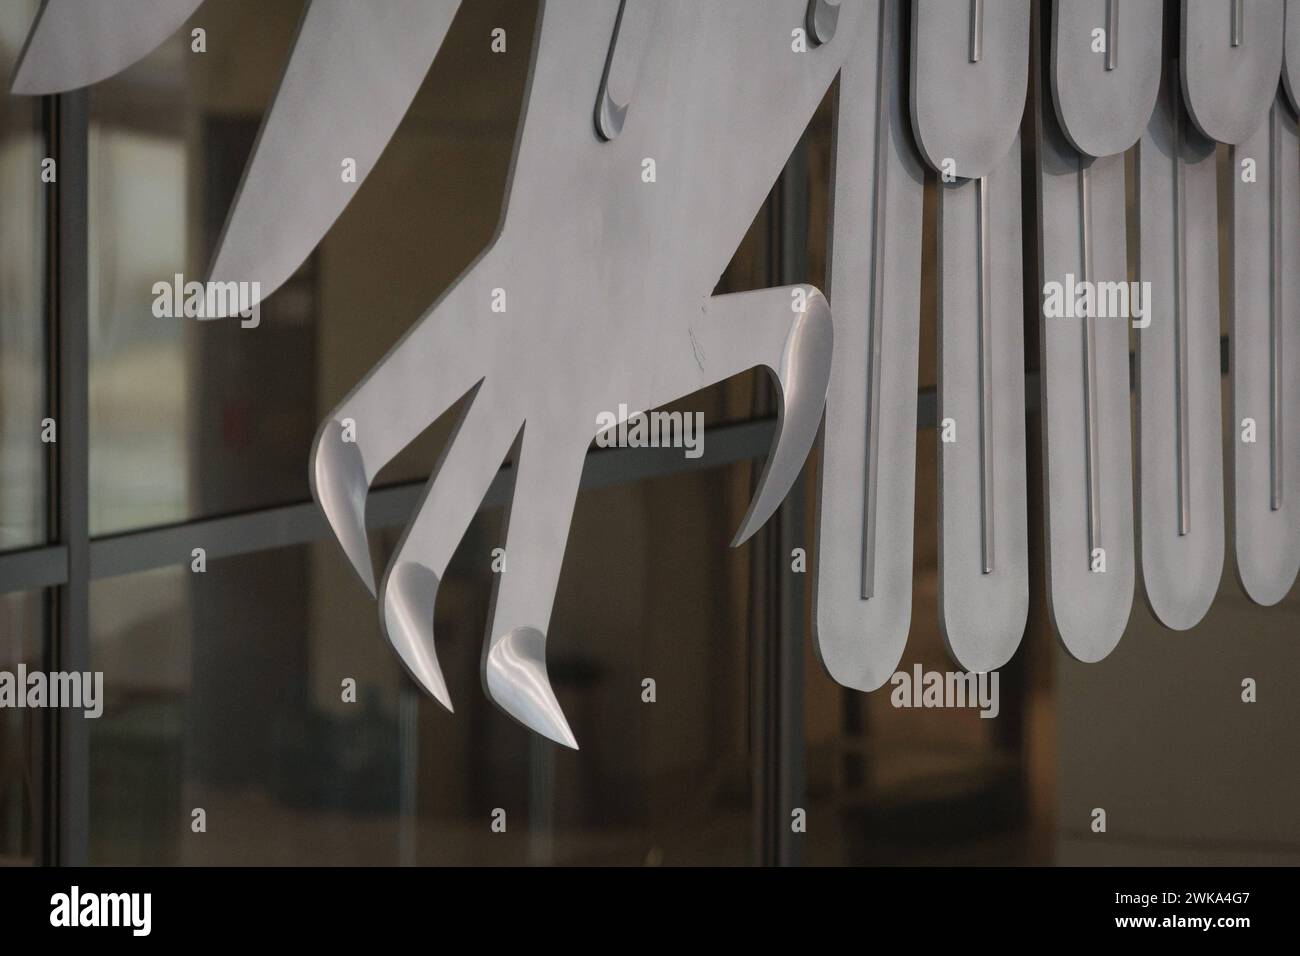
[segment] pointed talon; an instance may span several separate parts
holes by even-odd
[[[516,463],[513,493],[508,513],[505,541],[505,567],[497,577],[481,664],[481,676],[485,692],[502,710],[527,727],[574,750],[578,747],[550,684],[545,657],[546,636],[560,574],[587,444],[582,431],[550,433],[526,422]],[[516,625],[520,621],[532,621],[531,625]]]
[[[731,546],[738,546],[755,533],[771,516],[784,499],[800,472],[819,430],[830,377],[833,337],[830,307],[820,292],[810,289],[805,310],[793,321],[776,374],[778,380],[780,403],[776,433],[755,495]]]
[[[385,576],[380,593],[384,629],[390,642],[416,682],[450,711],[454,711],[444,677],[436,655],[434,640],[433,618],[439,578],[433,571],[415,562],[401,562],[394,565]]]
[[[502,710],[525,726],[569,748],[578,749],[578,744],[568,725],[550,684],[545,661],[545,633],[534,627],[516,627],[491,641],[483,661],[483,675],[486,693]]]
[[[343,426],[336,420],[329,420],[322,428],[313,449],[310,475],[313,494],[351,563],[374,597],[375,593],[374,575],[365,527],[365,508],[368,484],[361,453],[356,443],[343,441]]]
[[[409,526],[400,541],[380,588],[381,620],[385,634],[416,681],[449,710],[453,708],[435,650],[434,613],[439,583],[502,461],[514,433],[488,394],[476,394],[450,437]]]

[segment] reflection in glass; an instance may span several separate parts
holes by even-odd
[[[179,520],[198,513],[204,466],[218,460],[218,447],[232,455],[247,453],[250,432],[281,427],[274,407],[254,416],[251,406],[260,390],[275,395],[277,382],[294,381],[295,374],[259,381],[229,355],[230,334],[238,325],[154,316],[152,286],[178,275],[201,281],[211,241],[207,212],[209,204],[228,201],[238,171],[290,43],[300,9],[297,3],[263,4],[243,1],[202,5],[191,21],[146,58],[90,90],[90,273],[91,531],[96,534]],[[241,395],[238,407],[203,401],[208,391],[234,384]],[[192,52],[188,39],[193,25],[207,31],[207,53]],[[247,135],[222,136],[234,117],[247,117]],[[277,478],[273,455],[262,478],[273,489]],[[269,346],[264,337],[245,343],[247,354]],[[211,443],[210,457],[200,456],[195,435]],[[255,503],[237,498],[238,488],[231,490],[232,506]]]
[[[45,184],[40,181],[44,151],[40,99],[0,96],[0,194],[3,198],[3,212],[0,216],[0,550],[37,544],[44,538],[44,445],[41,441],[42,419],[46,417],[45,397],[43,289]],[[0,4],[0,75],[10,76],[37,6],[34,0]]]
[[[536,4],[492,0],[463,7],[418,96],[375,169],[324,241],[293,278],[263,305],[260,326],[242,329],[236,321],[203,322],[154,317],[152,285],[176,275],[202,280],[267,105],[289,54],[302,4],[231,0],[201,6],[188,24],[147,58],[91,89],[91,533],[105,533],[306,499],[308,450],[320,419],[390,347],[485,246],[497,224],[527,66]],[[449,423],[443,423],[384,473],[383,481],[425,476]],[[474,40],[496,26],[507,28],[511,42],[503,55]],[[207,31],[207,53],[193,53],[187,40],[194,25]]]

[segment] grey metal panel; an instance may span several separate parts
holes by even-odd
[[[1095,661],[1108,655],[1122,635],[1131,610],[1134,582],[1134,548],[1130,437],[1128,323],[1125,319],[1040,318],[1040,364],[1044,444],[1044,495],[1046,515],[1048,602],[1054,626],[1065,648],[1080,661]],[[1048,76],[1040,80],[1036,129],[1040,291],[1048,281],[1065,282],[1068,273],[1087,281],[1126,281],[1124,157],[1082,158],[1061,134],[1047,90]],[[1094,550],[1103,549],[1106,571],[1092,571]]]
[[[188,19],[203,0],[46,0],[34,22],[13,77],[11,89],[15,94],[44,95],[63,92],[89,85],[120,72],[152,51]]]
[[[1018,130],[1023,112],[1027,80],[1030,21],[1030,0],[969,0],[969,18],[963,5],[947,0],[914,0],[912,19],[910,71],[910,112],[917,145],[926,161],[938,170],[950,159],[954,162],[957,177],[978,178],[988,174],[1009,147]]]
[[[1062,132],[1074,148],[1085,155],[1104,156],[1127,150],[1141,135],[1154,105],[1160,84],[1163,0],[1053,0],[1052,9],[1051,76],[1053,98]],[[1093,52],[1092,31],[1105,29],[1106,53]]]
[[[1274,98],[1282,59],[1284,34],[1284,9],[1282,0],[1229,0],[1232,9],[1221,0],[1183,0],[1181,24],[1182,82],[1186,106],[1197,128],[1208,137],[1231,145],[1243,142],[1261,123]]]
[[[955,421],[956,442],[939,441],[940,554],[940,630],[954,659],[969,671],[989,671],[1009,661],[1022,637],[1028,609],[1028,554],[1019,139],[986,178],[942,187],[939,202],[939,419]]]
[[[998,668],[1010,658],[1023,633],[1028,603],[1020,192],[1017,131],[1023,111],[1028,73],[1030,20],[1028,5],[972,0],[969,19],[953,15],[953,7],[918,0],[913,21],[910,96],[913,125],[928,163],[958,181],[941,184],[939,200],[939,297],[940,625],[951,655],[967,669],[982,671]],[[951,420],[957,441],[944,442],[942,423]]]
[[[833,678],[845,686],[870,691],[887,681],[900,658],[909,629],[911,606],[923,170],[911,139],[902,66],[906,24],[898,2],[865,3],[866,25],[841,73],[836,111],[828,286],[836,316],[836,342],[825,418],[819,494],[817,559],[814,564],[814,618],[819,659]],[[836,41],[849,34],[842,22],[853,8],[844,6]]]
[[[1230,313],[1232,400],[1233,545],[1239,582],[1250,598],[1263,606],[1277,603],[1289,592],[1300,567],[1300,352],[1300,328],[1296,321],[1300,292],[1300,152],[1296,122],[1279,87],[1275,87],[1275,101],[1266,121],[1232,151],[1232,288]],[[1247,158],[1255,160],[1257,179],[1243,183],[1241,164]],[[1249,417],[1257,426],[1257,441],[1243,442],[1243,421]]]
[[[355,3],[350,0],[313,0],[305,13],[287,68],[265,118],[209,270],[213,282],[259,282],[262,300],[275,291],[303,262],[350,201],[379,158],[417,92],[459,6],[459,0],[388,0],[380,4]],[[355,160],[356,182],[343,181],[343,160]]]
[[[1197,133],[1183,109],[1176,63],[1170,63],[1155,111],[1137,149],[1136,167],[1139,238],[1137,279],[1150,282],[1149,325],[1136,331],[1138,363],[1137,385],[1139,553],[1144,592],[1152,612],[1166,626],[1181,630],[1194,626],[1207,613],[1221,581],[1224,553],[1223,453],[1221,423],[1216,151],[1214,143]]]
[[[556,741],[574,744],[546,677],[543,648],[582,461],[603,412],[650,410],[756,365],[772,370],[782,391],[780,423],[759,489],[737,540],[743,540],[772,512],[797,474],[819,424],[831,359],[831,327],[825,299],[807,287],[712,297],[712,290],[837,71],[860,24],[861,7],[845,7],[832,40],[803,53],[791,50],[791,30],[805,23],[804,0],[770,0],[764,4],[664,2],[640,65],[634,100],[616,139],[601,142],[592,127],[592,106],[606,62],[617,6],[593,1],[543,4],[502,228],[490,247],[326,420],[313,451],[312,488],[363,580],[372,580],[362,518],[367,485],[378,470],[453,402],[475,389],[467,418],[432,479],[426,499],[379,589],[385,631],[416,679],[437,697],[431,613],[433,592],[465,519],[485,491],[486,462],[499,458],[523,428],[505,547],[507,569],[498,576],[482,670],[488,694],[509,714]],[[507,312],[491,311],[495,288],[506,290]],[[345,441],[347,419],[356,423],[356,443]],[[647,157],[655,162],[655,179],[643,179]]]

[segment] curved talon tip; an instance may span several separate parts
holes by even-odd
[[[314,495],[349,560],[374,597],[376,590],[369,546],[365,530],[365,506],[368,484],[360,451],[354,441],[345,441],[343,428],[337,420],[330,420],[318,436],[312,457],[311,484]]]
[[[731,546],[736,547],[743,543],[767,521],[784,499],[800,472],[819,430],[831,372],[833,332],[829,305],[820,292],[810,289],[806,308],[794,319],[777,372],[781,402],[776,433],[756,492]]]
[[[577,750],[578,746],[551,687],[545,663],[545,634],[535,627],[517,627],[502,635],[494,641],[484,659],[483,672],[485,688],[488,695],[501,709],[525,726],[562,745]]]
[[[437,659],[432,624],[439,579],[431,570],[415,562],[401,562],[393,567],[386,576],[381,589],[382,621],[386,635],[414,680],[450,712],[454,712],[446,682]]]

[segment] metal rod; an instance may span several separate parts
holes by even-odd
[[[1089,561],[1097,548],[1101,547],[1101,514],[1099,413],[1098,406],[1096,353],[1095,300],[1083,320],[1083,333],[1084,421],[1086,448],[1086,463],[1087,517]],[[1079,191],[1083,277],[1085,283],[1093,282],[1093,262],[1090,183],[1090,162],[1079,156]]]
[[[1235,48],[1241,46],[1243,42],[1243,30],[1244,6],[1242,0],[1231,0],[1231,46]]]
[[[1282,144],[1278,101],[1274,101],[1269,113],[1270,189],[1270,376],[1270,510],[1280,510],[1283,503],[1283,369],[1282,365],[1283,343],[1283,304],[1282,267],[1283,239],[1282,204]]]
[[[1178,83],[1172,83],[1173,144],[1174,232],[1174,267],[1176,271],[1174,321],[1175,367],[1175,420],[1178,535],[1186,535],[1191,531],[1190,510],[1190,445],[1188,319],[1186,227],[1187,222],[1184,147],[1185,132],[1183,110]]]
[[[969,62],[974,63],[980,62],[982,58],[984,7],[983,0],[971,0],[970,9]]]
[[[878,134],[874,160],[875,173],[873,203],[872,256],[872,284],[867,371],[867,397],[868,405],[866,447],[861,598],[870,599],[874,593],[879,455],[881,358],[884,317],[883,291],[886,236],[887,163],[885,151],[888,137]],[[879,56],[877,76],[876,129],[888,122],[888,100],[889,77],[886,68],[887,56]],[[889,16],[892,3],[882,3],[880,16],[881,48],[883,52],[890,36]]]
[[[1112,72],[1118,65],[1117,53],[1118,27],[1118,0],[1107,0],[1106,13],[1106,40],[1105,69]]]
[[[978,346],[979,354],[979,424],[981,500],[982,572],[988,574],[994,570],[994,456],[992,396],[993,392],[993,371],[992,312],[990,298],[990,267],[989,214],[988,177],[981,177],[975,183],[977,199],[978,239],[977,243],[979,296]]]

